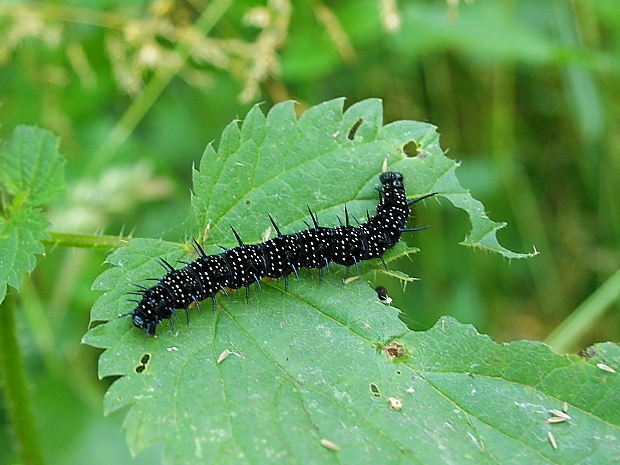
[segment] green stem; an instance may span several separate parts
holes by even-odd
[[[15,325],[13,303],[9,292],[0,307],[0,366],[0,374],[3,384],[8,407],[13,424],[16,438],[19,446],[22,463],[28,465],[37,465],[45,463],[40,445],[37,428],[35,423],[29,390],[27,384],[22,354],[18,343]]]
[[[129,245],[130,238],[126,237],[112,236],[102,236],[56,233],[52,232],[49,233],[50,239],[42,241],[44,244],[50,246],[74,247],[78,248],[97,249],[115,249]]]
[[[594,292],[580,305],[546,338],[545,342],[557,353],[564,353],[571,349],[596,322],[605,312],[610,305],[620,298],[620,270],[618,270],[601,286]]]

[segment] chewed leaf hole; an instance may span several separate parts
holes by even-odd
[[[151,355],[147,353],[142,356],[140,360],[140,363],[135,367],[134,371],[137,373],[141,373],[145,371],[150,360]]]
[[[354,140],[356,134],[363,122],[363,118],[359,118],[353,125],[350,129],[347,135],[348,140]]]
[[[377,398],[381,398],[381,394],[378,387],[375,383],[371,383],[370,386],[370,390],[373,396]]]
[[[421,148],[413,141],[410,142],[403,146],[402,150],[403,154],[409,158],[414,158],[419,156],[423,156],[421,154]]]

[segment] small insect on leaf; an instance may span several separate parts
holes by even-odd
[[[578,352],[578,355],[586,359],[590,359],[594,357],[596,354],[596,350],[593,346],[589,346],[589,347]]]
[[[404,356],[405,351],[404,347],[400,344],[396,342],[393,342],[384,348],[385,353],[390,357],[393,358],[400,358]]]
[[[552,417],[547,420],[550,423],[559,423],[567,421],[571,419],[571,417],[563,411],[555,409],[551,409],[550,412],[551,413],[555,415],[555,417]]]
[[[271,227],[267,227],[265,231],[263,233],[261,237],[263,242],[264,242],[268,241],[271,237]]]
[[[320,440],[322,446],[330,450],[336,451],[340,450],[340,447],[331,441],[327,439],[324,438]]]
[[[401,410],[403,406],[402,402],[403,401],[399,399],[394,397],[389,397],[388,399],[389,403],[389,407],[394,410]]]
[[[598,363],[596,366],[600,369],[604,371],[606,371],[610,373],[616,373],[616,370],[603,363]]]
[[[220,354],[217,360],[218,365],[219,364],[225,360],[230,354],[230,353],[229,349],[224,349]]]
[[[391,298],[388,294],[387,289],[383,286],[376,286],[375,290],[380,301],[382,301],[384,304],[389,305],[393,302]]]
[[[548,438],[551,444],[554,449],[558,449],[557,444],[555,437],[551,431],[548,431]]]

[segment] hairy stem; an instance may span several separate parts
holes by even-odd
[[[48,246],[54,246],[71,247],[93,249],[102,249],[111,250],[126,246],[129,244],[130,237],[97,235],[88,235],[55,233],[49,233],[50,238],[48,240],[44,240],[43,243]]]
[[[21,463],[29,465],[37,465],[45,463],[40,445],[37,428],[35,423],[29,390],[27,385],[23,359],[17,338],[14,315],[14,306],[9,292],[0,307],[0,363],[0,374],[10,415],[12,420],[21,458]]]

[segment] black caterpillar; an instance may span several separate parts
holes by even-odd
[[[323,268],[332,262],[349,267],[363,260],[379,258],[399,241],[402,232],[419,230],[425,228],[404,228],[410,214],[409,205],[435,194],[429,194],[408,202],[401,173],[385,172],[379,177],[382,187],[378,189],[380,199],[374,216],[368,218],[366,223],[360,223],[356,218],[357,227],[350,225],[348,212],[345,206],[345,224],[334,228],[321,227],[315,214],[309,209],[313,224],[307,230],[288,235],[282,235],[273,218],[268,216],[278,236],[261,243],[248,245],[243,242],[235,230],[231,226],[239,246],[216,255],[207,255],[195,239],[193,245],[199,257],[180,269],[176,269],[165,260],[160,260],[168,273],[154,286],[149,288],[139,285],[140,290],[133,293],[141,296],[136,310],[120,316],[132,315],[134,326],[146,330],[146,335],[155,336],[158,324],[165,319],[169,319],[172,328],[176,309],[184,309],[189,323],[189,307],[193,301],[198,308],[200,301],[211,298],[215,309],[215,295],[220,291],[227,293],[226,288],[236,289],[246,287],[246,301],[251,283],[256,282],[260,287],[260,280],[265,277],[285,279],[285,289],[288,285],[288,276],[304,267],[319,269],[319,279]]]

